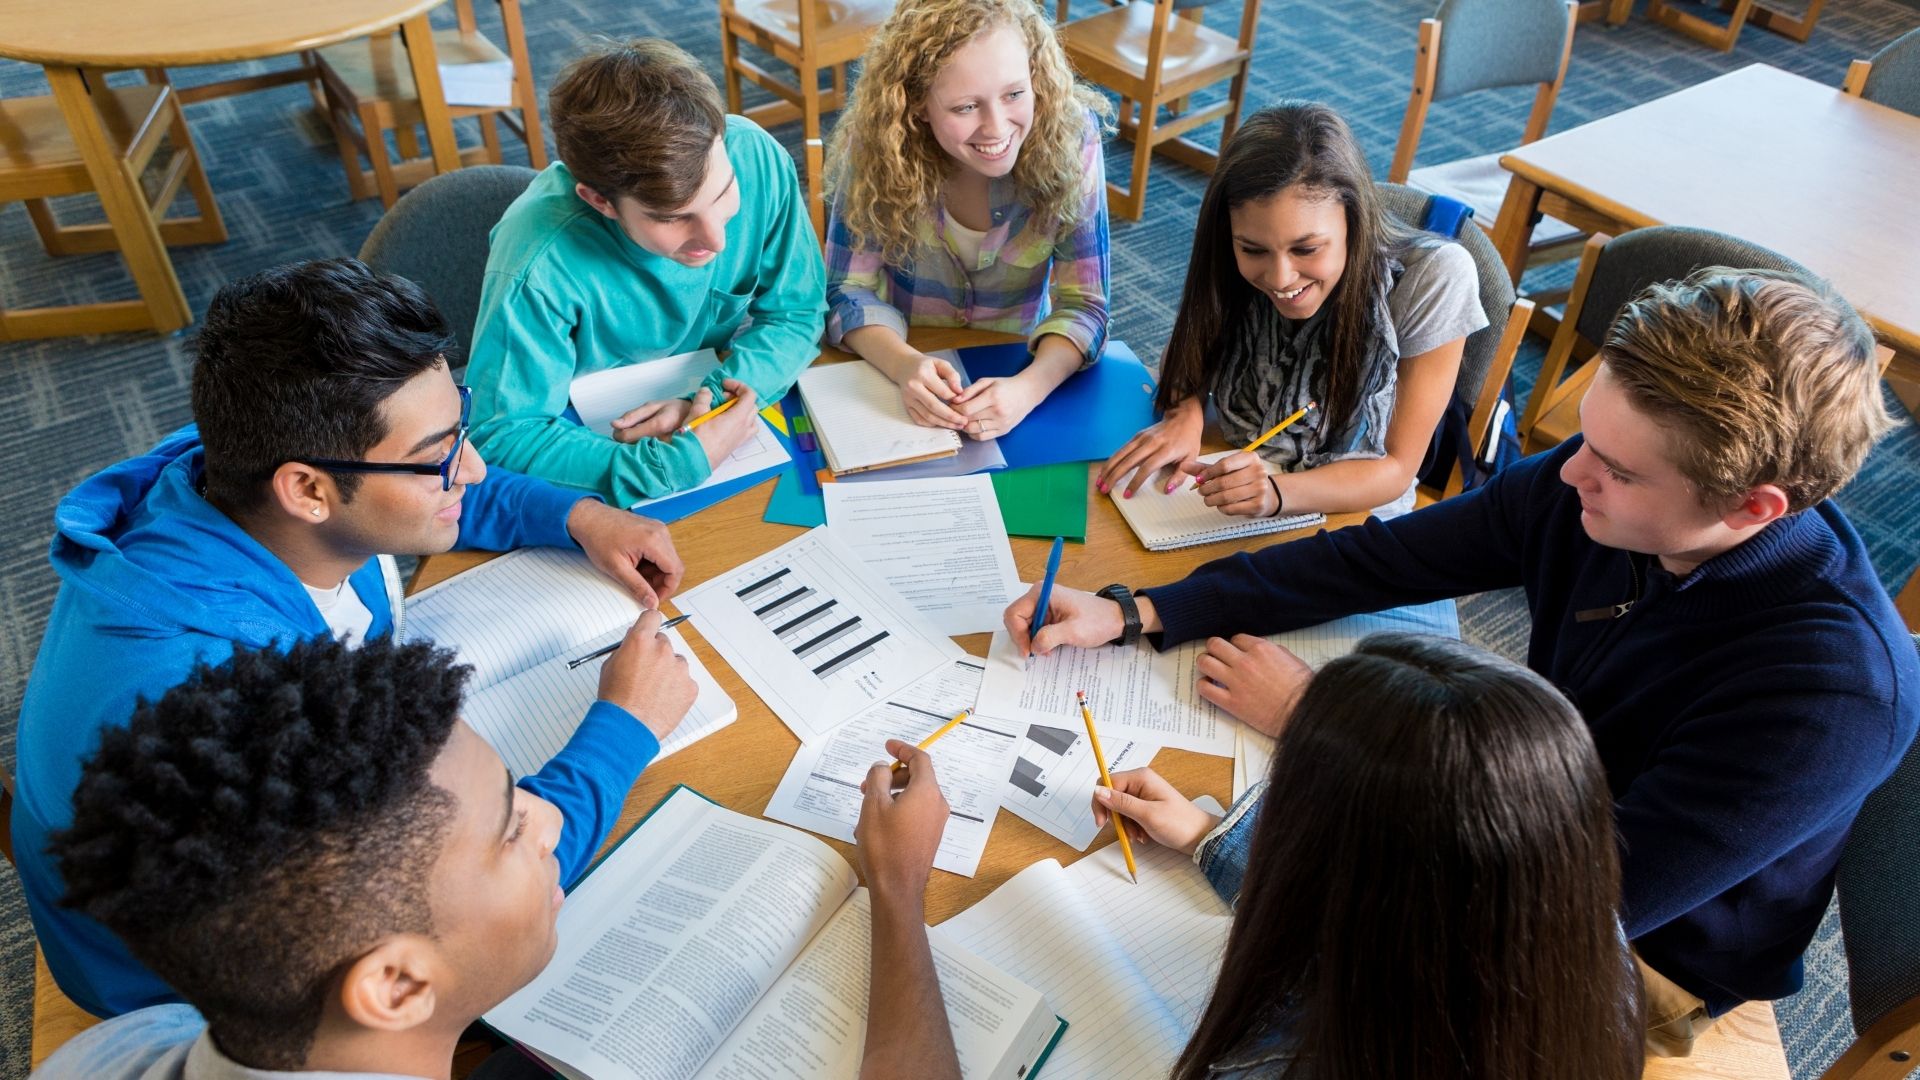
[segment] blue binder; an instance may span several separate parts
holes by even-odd
[[[1142,429],[1154,422],[1154,377],[1126,344],[1110,338],[1099,361],[1068,378],[1012,431],[996,437],[1009,468],[1106,459]],[[972,379],[1013,376],[1026,367],[1031,358],[1025,343],[963,348],[957,352]]]

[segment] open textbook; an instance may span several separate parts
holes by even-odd
[[[540,976],[483,1017],[490,1026],[532,1049],[565,1077],[589,1080],[759,1080],[770,1077],[850,1077],[857,1073],[865,1038],[871,938],[869,898],[845,860],[825,844],[793,829],[726,810],[680,786],[615,847],[568,896],[557,919],[558,949]],[[1066,1027],[1038,992],[932,930],[933,955],[962,1070],[968,1080],[1027,1078]]]
[[[597,697],[603,657],[570,670],[567,662],[621,638],[643,611],[637,602],[576,552],[547,548],[525,548],[506,554],[422,591],[405,603],[404,630],[409,640],[428,639],[455,649],[461,660],[474,668],[462,715],[517,775],[532,775],[563,747]],[[699,692],[691,712],[661,744],[662,758],[733,722],[738,710],[675,628],[664,631],[685,659]]]
[[[1072,1024],[1048,1059],[1049,1075],[1117,1080],[1158,1080],[1167,1076],[1211,993],[1231,924],[1231,912],[1188,858],[1161,846],[1136,847],[1140,884],[1130,884],[1116,843],[1067,867],[1049,859],[1028,867],[980,902],[937,927],[952,940],[1039,989]],[[1203,797],[1199,805],[1219,814],[1218,803]]]
[[[897,386],[870,363],[848,362],[813,365],[800,374],[797,385],[831,472],[837,475],[955,455],[961,450],[962,436],[950,429],[919,426],[908,416]]]

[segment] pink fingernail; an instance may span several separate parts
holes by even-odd
[[[1129,490],[1125,492],[1124,497],[1128,499],[1132,498],[1134,494],[1134,490]]]
[[[1178,486],[1178,480],[1170,482],[1165,489],[1165,493],[1170,494],[1174,492]]]
[[[1109,485],[1103,481],[1097,484],[1097,489],[1100,493],[1104,494],[1109,492]]]

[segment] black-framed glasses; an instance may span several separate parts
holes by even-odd
[[[304,458],[292,459],[299,463],[331,471],[371,473],[396,473],[440,477],[443,492],[449,490],[457,480],[462,454],[468,433],[471,404],[471,387],[463,384],[457,386],[460,399],[460,413],[452,447],[446,458],[437,463],[374,462],[325,458]]]

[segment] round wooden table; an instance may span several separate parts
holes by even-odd
[[[103,91],[105,71],[144,68],[150,81],[166,84],[165,68],[245,61],[296,53],[397,28],[402,35],[421,100],[435,169],[446,172],[459,167],[458,147],[442,88],[428,13],[445,0],[328,0],[322,3],[289,3],[271,0],[0,0],[0,57],[41,64],[147,310],[151,328],[166,333],[190,324],[192,315],[137,177],[120,160],[93,97]],[[188,100],[308,78],[311,68],[230,81],[182,97]]]

